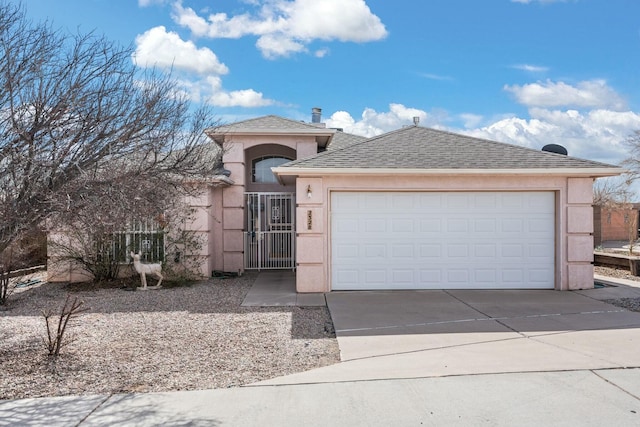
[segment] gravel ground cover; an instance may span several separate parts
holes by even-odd
[[[612,268],[610,267],[595,266],[594,269],[595,274],[597,274],[609,277],[631,280],[640,282],[640,277],[632,275],[629,270]],[[616,299],[606,300],[606,302],[625,309],[632,311],[640,312],[640,298],[624,298],[620,299]]]
[[[7,399],[78,394],[172,391],[231,387],[323,366],[339,362],[339,350],[327,308],[278,307],[274,308],[245,308],[239,306],[256,277],[254,273],[238,278],[216,279],[188,286],[134,292],[121,287],[122,283],[103,286],[44,284],[16,293],[10,297],[8,308],[0,313],[0,399]],[[83,300],[89,311],[81,315],[68,330],[70,340],[55,363],[47,354],[43,339],[47,335],[41,310],[49,308],[59,310],[68,294]]]
[[[631,274],[629,270],[600,266],[594,266],[594,273],[605,276],[624,279],[636,281],[640,281],[640,276],[635,276]]]

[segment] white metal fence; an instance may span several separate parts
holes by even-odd
[[[244,243],[245,269],[295,269],[295,193],[246,193],[245,197],[246,205],[246,229]]]
[[[156,222],[151,220],[145,221],[134,220],[129,223],[126,231],[115,233],[108,239],[107,244],[103,249],[110,252],[109,255],[115,260],[119,262],[129,262],[129,252],[141,253],[143,262],[160,262],[164,261],[165,255],[165,232]]]

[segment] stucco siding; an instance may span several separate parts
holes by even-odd
[[[591,188],[593,180],[589,178],[574,179],[558,176],[439,176],[432,177],[414,176],[378,177],[377,176],[326,176],[322,178],[300,177],[297,182],[298,221],[307,219],[308,212],[312,212],[313,230],[304,230],[304,224],[298,223],[298,243],[302,249],[313,247],[314,256],[311,261],[304,258],[299,259],[297,274],[299,292],[328,292],[331,288],[330,280],[331,274],[330,214],[330,192],[335,191],[442,191],[446,192],[465,191],[553,191],[556,195],[556,251],[555,255],[556,275],[555,289],[562,290],[593,287],[592,264],[592,253],[588,247],[592,241],[591,230],[593,225],[588,214],[591,207]],[[323,283],[310,274],[317,275],[321,259]],[[312,191],[311,198],[306,197],[309,185]],[[317,255],[317,250],[324,250],[322,258]],[[321,194],[317,193],[320,186]]]

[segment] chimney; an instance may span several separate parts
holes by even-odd
[[[321,122],[321,115],[322,109],[317,107],[313,107],[312,110],[312,123],[315,124],[320,124]]]

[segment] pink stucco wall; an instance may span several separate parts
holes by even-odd
[[[317,154],[318,146],[315,135],[289,135],[285,133],[278,135],[225,135],[223,162],[225,168],[231,171],[231,178],[236,183],[213,194],[213,206],[222,206],[221,216],[222,220],[220,224],[212,224],[216,228],[210,239],[220,240],[209,244],[212,250],[210,265],[211,269],[242,273],[244,269],[244,237],[245,221],[244,198],[245,193],[249,191],[272,192],[295,192],[295,185],[269,184],[258,184],[250,182],[251,166],[254,158],[266,155],[284,155],[300,159]]]
[[[555,288],[559,290],[593,288],[592,250],[593,246],[592,179],[554,176],[387,176],[343,175],[322,177],[318,176],[299,177],[296,182],[297,204],[296,216],[297,240],[297,292],[329,292],[331,285],[330,203],[332,191],[553,191],[556,195],[556,271]],[[194,209],[195,219],[186,226],[202,237],[204,245],[199,254],[194,254],[200,261],[202,276],[208,277],[212,270],[242,272],[244,268],[243,240],[244,224],[245,161],[244,148],[240,145],[238,150],[231,150],[229,156],[225,158],[225,168],[239,172],[232,176],[236,185],[225,187],[204,186],[200,196],[187,201]],[[49,275],[51,281],[73,281],[90,279],[71,265],[61,265],[57,269],[51,268]],[[49,238],[64,238],[61,234],[52,233]]]
[[[330,224],[330,195],[332,191],[553,191],[556,195],[556,276],[555,286],[557,290],[593,288],[592,243],[593,224],[591,211],[593,178],[570,178],[559,176],[394,176],[343,175],[319,177],[298,177],[297,182],[297,249],[297,292],[330,292],[331,265]],[[307,227],[309,215],[313,218],[311,227]],[[307,197],[307,188],[312,190],[312,197]]]

